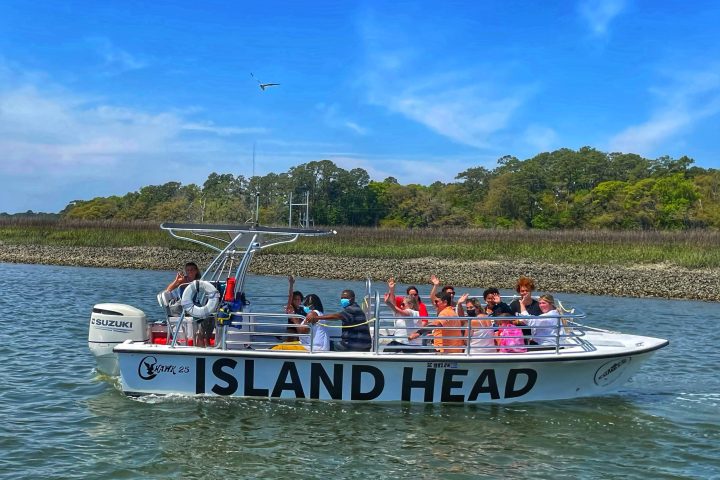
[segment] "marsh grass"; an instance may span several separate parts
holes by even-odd
[[[556,263],[615,265],[650,264],[666,263],[692,268],[720,268],[720,233],[711,231],[662,232],[654,231],[626,231],[622,232],[582,230],[548,231],[530,230],[446,229],[426,229],[420,230],[398,229],[338,228],[338,235],[331,238],[309,238],[297,243],[279,247],[283,252],[327,254],[338,256],[382,258],[408,258],[431,257],[450,259],[521,261]]]
[[[157,222],[119,222],[97,221],[56,221],[38,220],[24,221],[16,219],[9,220],[5,219],[0,221],[0,243],[19,245],[48,245],[82,247],[160,246],[188,250],[199,250],[201,247],[174,239],[164,231],[160,230]]]
[[[660,264],[677,265],[690,268],[720,268],[720,232],[701,230],[676,232],[568,230],[562,231],[467,229],[463,228],[429,229],[388,229],[341,227],[334,237],[304,238],[295,243],[275,247],[271,253],[291,253],[391,259],[431,257],[446,259],[517,261],[598,265],[637,265]],[[111,247],[136,246],[157,246],[187,250],[203,250],[199,246],[174,239],[159,228],[157,222],[59,221],[37,221],[23,222],[2,220],[0,224],[0,242],[6,244]]]

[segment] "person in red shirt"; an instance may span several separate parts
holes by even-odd
[[[408,296],[412,296],[417,299],[419,316],[422,318],[421,322],[424,327],[428,322],[428,319],[423,317],[428,317],[428,312],[426,307],[422,301],[421,297],[419,295],[418,289],[414,286],[410,286],[406,289],[406,293]]]

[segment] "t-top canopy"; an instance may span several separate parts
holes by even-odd
[[[254,225],[163,223],[160,228],[167,231],[174,237],[178,239],[198,244],[224,254],[236,254],[239,250],[244,252],[252,250],[263,249],[274,245],[293,242],[302,236],[326,236],[335,235],[337,231],[331,230],[275,227],[269,227]]]
[[[236,234],[239,233],[259,233],[285,235],[314,236],[333,235],[338,232],[331,230],[309,229],[299,228],[270,227],[253,225],[207,224],[175,223],[162,223],[159,228],[166,230],[201,232],[211,233],[212,232],[219,233],[224,232]]]

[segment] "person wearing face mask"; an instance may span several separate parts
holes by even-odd
[[[496,351],[495,345],[493,321],[484,311],[478,298],[471,297],[466,293],[461,296],[458,302],[460,312],[464,310],[469,318],[466,325],[470,330],[470,353],[487,353]]]
[[[296,328],[299,335],[300,344],[308,350],[311,350],[310,343],[312,337],[312,351],[326,351],[330,350],[330,335],[327,326],[317,323],[308,323],[307,318],[300,324]],[[302,306],[303,313],[307,316],[312,312],[318,316],[323,316],[323,306],[319,297],[315,294],[308,294],[304,299]]]
[[[340,301],[342,310],[336,313],[325,315],[320,315],[314,311],[309,312],[306,318],[306,323],[315,323],[319,321],[334,320],[340,320],[342,324],[341,340],[337,342],[331,342],[331,350],[338,351],[371,351],[372,343],[369,328],[365,314],[359,305],[355,302],[355,293],[351,290],[347,289],[342,291]]]

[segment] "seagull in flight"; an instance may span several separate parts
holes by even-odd
[[[277,83],[262,83],[254,76],[252,72],[251,71],[251,76],[257,81],[261,90],[265,91],[266,87],[277,86],[281,84]]]

